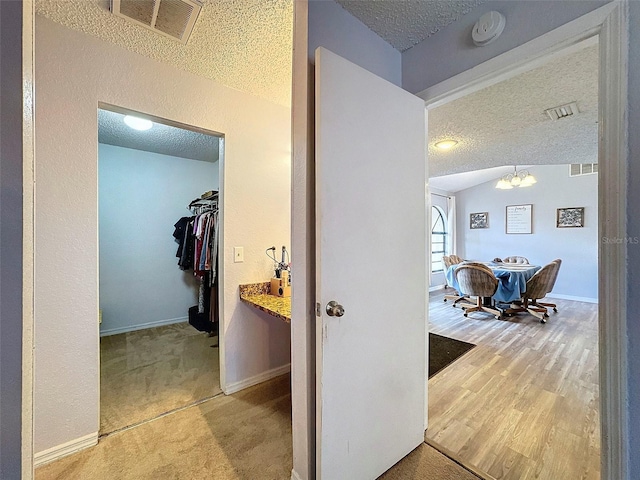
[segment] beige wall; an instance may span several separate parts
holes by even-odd
[[[37,17],[36,22],[36,123],[35,314],[36,358],[35,407],[35,452],[41,452],[97,433],[99,422],[98,260],[97,173],[97,110],[100,101],[225,134],[224,158],[222,251],[224,300],[221,326],[224,335],[222,376],[227,389],[236,389],[271,374],[286,370],[290,361],[290,326],[238,302],[238,284],[268,280],[272,273],[271,263],[263,252],[270,246],[290,245],[290,110],[157,62]],[[244,263],[233,263],[233,246],[244,246]]]

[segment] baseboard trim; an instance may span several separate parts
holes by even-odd
[[[569,295],[551,293],[547,294],[545,298],[555,298],[560,299],[577,301],[596,304],[598,303],[598,298],[584,297]]]
[[[443,284],[439,285],[432,286],[429,288],[429,292],[432,292],[443,289],[446,287],[446,284]]]
[[[292,468],[291,476],[291,480],[302,480],[302,477],[293,469]]]
[[[54,461],[87,448],[97,445],[98,441],[98,432],[95,432],[79,438],[34,454],[34,467],[38,467]]]
[[[291,364],[289,362],[288,364],[266,371],[262,373],[238,382],[226,385],[223,389],[224,395],[230,395],[244,389],[255,385],[276,377],[290,372],[291,368]]]
[[[100,337],[130,332],[151,328],[180,323],[188,321],[188,316],[175,318],[162,320],[131,326],[121,327],[111,329],[101,330],[100,333]]]

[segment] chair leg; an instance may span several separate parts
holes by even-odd
[[[557,307],[557,305],[553,303],[536,302],[538,303],[538,305],[544,306],[549,308],[553,308],[553,310],[556,314],[558,312]]]
[[[536,318],[540,319],[541,323],[546,323],[546,319],[550,317],[549,316],[546,308],[536,301],[532,301],[531,303],[527,305],[527,311]]]
[[[464,300],[467,300],[469,297],[465,295],[445,295],[443,301],[445,302],[448,300],[453,300],[452,306],[454,307],[460,302]]]
[[[493,314],[497,319],[501,319],[501,312],[495,309],[486,306],[482,304],[482,297],[478,296],[476,300],[476,304],[471,304],[461,305],[461,308],[466,312],[463,314],[466,318],[468,315],[468,313],[476,311],[484,312]]]

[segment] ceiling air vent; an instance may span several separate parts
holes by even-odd
[[[201,1],[197,0],[111,0],[111,9],[112,13],[158,33],[186,44],[202,6]]]
[[[576,102],[572,102],[567,104],[551,108],[544,110],[551,120],[558,120],[574,116],[580,113]]]

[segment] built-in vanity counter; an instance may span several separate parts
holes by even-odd
[[[270,294],[270,282],[264,282],[244,285],[239,285],[239,291],[240,299],[246,303],[288,323],[291,321],[291,297],[281,297]]]

